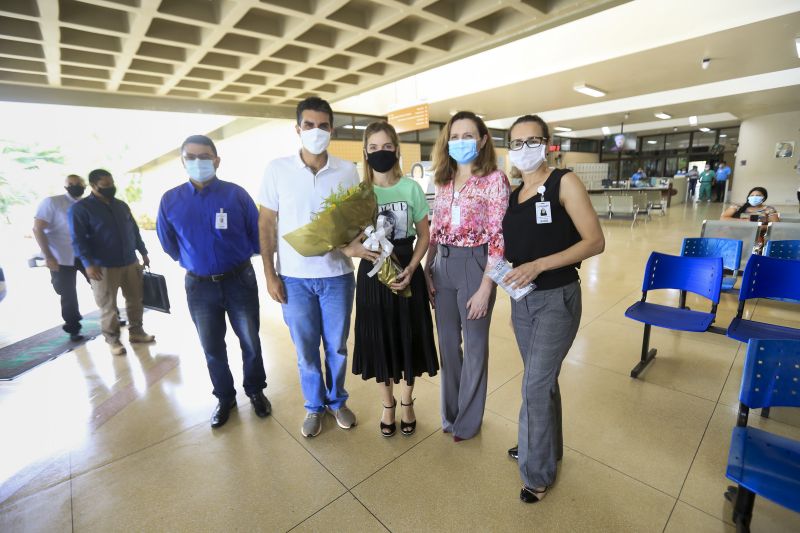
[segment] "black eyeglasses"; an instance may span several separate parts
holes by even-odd
[[[548,139],[547,137],[539,137],[535,136],[529,138],[525,140],[514,139],[509,142],[509,150],[515,151],[521,149],[525,145],[531,148],[536,148],[542,145],[547,143]]]

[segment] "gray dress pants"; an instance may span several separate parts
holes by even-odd
[[[467,320],[466,303],[478,289],[482,281],[488,257],[486,246],[468,248],[448,247],[439,245],[433,268],[433,278],[436,291],[435,302],[436,322],[441,362],[441,405],[443,430],[463,439],[471,438],[480,431],[487,394],[488,338],[492,312],[495,300],[495,292],[490,298],[487,315],[478,320]]]
[[[576,281],[565,286],[548,290],[534,290],[518,302],[512,301],[512,322],[516,339],[523,359],[524,369],[522,384],[522,403],[520,411],[518,437],[520,475],[526,487],[535,488],[552,485],[555,480],[557,462],[563,455],[561,400],[558,379],[562,363],[575,339],[581,318],[581,291],[580,282]]]

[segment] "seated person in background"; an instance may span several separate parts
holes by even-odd
[[[754,187],[748,194],[747,201],[742,204],[733,204],[724,211],[719,219],[724,220],[758,221],[763,224],[780,221],[780,214],[771,206],[764,204],[768,196],[767,189],[760,187]]]
[[[631,186],[636,187],[646,186],[645,179],[646,181],[647,177],[643,169],[639,168],[631,177]]]

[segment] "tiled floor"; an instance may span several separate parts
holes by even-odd
[[[499,298],[492,328],[488,402],[482,432],[474,439],[456,444],[439,430],[439,378],[420,379],[416,388],[418,431],[413,437],[379,437],[380,400],[374,384],[349,376],[350,405],[361,421],[352,431],[341,431],[328,415],[321,436],[308,440],[299,435],[303,412],[294,352],[278,306],[267,300],[262,281],[262,338],[274,416],[258,420],[242,394],[238,410],[224,428],[213,432],[207,424],[214,402],[198,341],[186,311],[179,268],[153,251],[153,269],[169,276],[173,314],[146,313],[146,328],[159,338],[155,345],[131,349],[126,357],[111,357],[100,339],[9,382],[0,383],[0,418],[4,427],[0,465],[0,531],[513,531],[730,531],[730,509],[722,497],[727,483],[724,474],[742,364],[742,346],[722,336],[653,331],[652,344],[660,349],[657,359],[638,381],[627,376],[638,357],[642,328],[622,315],[626,307],[638,298],[644,264],[651,249],[677,254],[682,236],[698,236],[701,219],[718,217],[719,205],[679,208],[632,229],[627,221],[602,221],[608,242],[605,254],[585,262],[582,268],[584,309],[582,327],[561,375],[566,452],[556,485],[544,503],[532,506],[520,503],[518,469],[504,454],[515,441],[522,366],[510,328],[508,298]],[[28,271],[28,290],[40,303],[34,317],[0,308],[0,343],[6,344],[39,328],[56,325],[55,299],[43,269]],[[800,531],[800,516],[758,498],[753,531]],[[747,312],[763,319],[798,325],[800,317],[790,306],[761,301]],[[754,417],[754,424],[800,439],[800,426]],[[718,313],[722,325],[736,313],[736,295],[725,294]],[[240,372],[238,344],[231,334],[228,339],[235,374]]]

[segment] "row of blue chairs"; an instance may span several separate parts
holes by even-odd
[[[741,241],[734,241],[738,246],[721,243],[698,242],[694,239],[685,239],[683,247],[690,255],[674,256],[653,252],[648,260],[643,283],[641,300],[628,308],[625,316],[644,323],[641,359],[630,373],[635,379],[655,357],[657,351],[649,347],[651,326],[683,331],[723,333],[732,338],[748,344],[740,396],[739,416],[733,432],[726,476],[738,485],[730,487],[725,497],[734,504],[733,519],[738,531],[749,531],[756,495],[760,495],[800,513],[800,443],[747,425],[749,410],[757,407],[765,417],[771,406],[800,407],[800,329],[743,319],[746,300],[757,298],[775,299],[800,304],[800,257],[790,258],[772,257],[776,253],[789,255],[800,251],[800,242],[771,241],[762,255],[751,255],[743,273],[737,314],[726,329],[714,326],[719,299],[725,283],[723,249],[741,253]],[[678,307],[673,307],[647,302],[647,292],[659,289],[677,289],[681,293]],[[697,294],[711,301],[710,312],[693,311],[685,306],[687,291]],[[692,257],[695,252],[711,257]]]
[[[625,317],[644,323],[644,330],[641,358],[630,374],[635,379],[655,357],[657,350],[649,347],[650,330],[652,326],[681,331],[722,333],[741,342],[747,342],[753,338],[784,339],[800,340],[800,329],[786,327],[744,319],[743,314],[746,300],[757,298],[769,298],[800,302],[800,261],[766,256],[752,255],[749,259],[742,278],[737,314],[725,330],[713,326],[719,302],[724,274],[723,259],[719,257],[693,257],[675,256],[653,252],[648,260],[642,290],[642,298],[626,310]],[[683,292],[691,292],[712,301],[710,312],[695,311],[686,307],[683,294],[677,307],[668,306],[647,302],[648,291],[659,289],[676,289]]]

